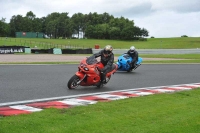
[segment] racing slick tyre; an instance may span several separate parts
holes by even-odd
[[[72,76],[68,82],[68,88],[70,89],[74,89],[78,87],[80,85],[76,83],[81,80],[80,79],[77,75],[73,75],[75,76]]]

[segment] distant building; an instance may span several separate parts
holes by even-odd
[[[38,32],[17,32],[15,33],[16,37],[17,38],[44,38],[44,33]]]
[[[79,39],[82,39],[83,37],[83,35],[84,33],[80,31],[79,34]],[[78,38],[78,33],[76,34],[72,34],[72,37]]]

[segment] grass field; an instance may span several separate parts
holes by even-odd
[[[54,47],[65,48],[94,48],[96,44],[97,45],[99,45],[101,49],[102,48],[106,45],[110,44],[111,45],[116,49],[126,49],[133,45],[138,49],[161,49],[159,48],[166,49],[183,49],[196,48],[200,48],[200,37],[190,37],[170,38],[148,38],[147,41],[125,41],[111,40],[107,40],[87,39],[51,39],[23,38],[4,38],[0,37],[0,46],[7,45],[16,45],[29,46],[32,48],[36,46],[39,48],[45,48],[45,49]]]
[[[80,106],[67,109],[46,109],[40,112],[36,112],[31,114],[14,116],[8,117],[0,117],[0,133],[65,133],[63,132],[70,133],[199,133],[200,129],[200,101],[200,89],[194,89],[196,90],[184,91],[168,94],[158,94],[140,97],[108,102],[98,102],[96,105]]]

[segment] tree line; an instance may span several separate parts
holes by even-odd
[[[77,34],[79,39],[80,33],[83,33],[83,38],[96,39],[102,39],[123,40],[138,40],[141,38],[147,37],[149,33],[145,28],[141,28],[137,26],[135,26],[134,21],[123,17],[117,18],[107,13],[99,14],[95,12],[87,14],[77,13],[74,14],[70,17],[68,13],[64,12],[65,13],[52,12],[54,13],[49,14],[45,17],[39,18],[31,11],[27,12],[25,17],[19,15],[15,15],[10,19],[10,23],[6,23],[4,17],[0,21],[0,36],[8,36],[15,37],[15,32],[41,32],[53,38],[60,38],[58,37],[67,38],[71,38],[73,34]]]

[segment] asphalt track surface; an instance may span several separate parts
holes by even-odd
[[[199,64],[144,64],[131,73],[123,72],[116,72],[112,77],[110,81],[107,85],[100,89],[94,86],[86,87],[80,87],[74,90],[69,90],[67,87],[67,83],[70,78],[74,75],[77,70],[77,64],[72,65],[66,64],[68,65],[0,65],[0,103],[15,102],[19,101],[39,99],[56,97],[76,95],[92,93],[104,92],[111,91],[123,90],[135,88],[151,87],[158,86],[164,86],[182,84],[199,83],[200,75],[200,68]]]

